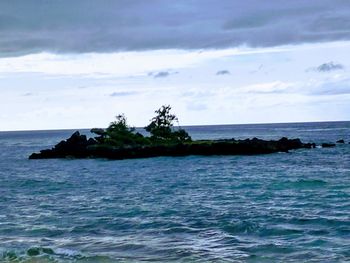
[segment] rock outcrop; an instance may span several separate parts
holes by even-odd
[[[280,140],[263,140],[255,138],[251,139],[241,140],[230,139],[226,140],[209,140],[195,141],[187,143],[148,145],[132,146],[126,145],[117,147],[99,143],[94,139],[87,139],[86,135],[82,135],[76,131],[69,139],[62,141],[51,149],[43,150],[38,153],[34,153],[28,158],[33,159],[66,158],[98,158],[119,159],[142,158],[164,156],[211,155],[247,155],[266,154],[280,152],[289,152],[287,151],[303,148],[315,148],[316,145],[312,143],[303,143],[298,139],[281,138]]]
[[[51,149],[41,150],[40,153],[34,153],[28,158],[32,159],[36,159],[59,158],[64,158],[69,157],[80,158],[84,158],[88,157],[87,147],[93,145],[97,143],[93,138],[87,139],[86,135],[81,135],[77,130],[71,137],[58,143],[58,144]]]
[[[323,143],[321,144],[322,148],[329,148],[334,147],[337,145],[333,143]]]

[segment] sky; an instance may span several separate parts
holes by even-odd
[[[182,125],[261,123],[350,120],[350,2],[346,0],[272,0],[268,1],[254,0],[179,0],[175,1],[167,0],[56,0],[1,0],[0,8],[0,131],[13,130],[69,129],[80,128],[105,127],[120,113],[126,114],[130,125],[140,127],[147,125],[155,110],[162,105],[170,104]]]

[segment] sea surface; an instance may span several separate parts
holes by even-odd
[[[71,159],[28,160],[28,156],[33,152],[50,147],[71,135],[73,131],[0,132],[0,262],[350,262],[350,143],[350,122],[208,126],[186,128],[194,139],[249,138],[278,139],[283,136],[301,139],[305,142],[333,142],[343,138],[347,144],[339,144],[334,148],[320,148],[258,156],[164,157],[144,159],[110,161],[102,159],[75,160]]]

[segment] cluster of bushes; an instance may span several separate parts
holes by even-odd
[[[176,116],[170,113],[171,109],[170,105],[163,106],[155,111],[156,116],[152,118],[150,124],[144,128],[151,136],[144,136],[138,132],[135,131],[135,128],[131,127],[127,124],[127,120],[124,114],[117,115],[115,120],[105,129],[94,128],[90,131],[97,135],[95,138],[99,144],[118,146],[134,146],[151,145],[174,144],[190,142],[193,141],[187,132],[179,127],[175,128],[173,123],[178,120]]]

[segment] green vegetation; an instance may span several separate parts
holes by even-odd
[[[151,135],[150,139],[156,143],[169,143],[190,142],[191,138],[188,133],[184,130],[180,128],[174,131],[174,121],[178,121],[178,119],[175,115],[170,113],[171,107],[170,105],[164,106],[164,104],[161,108],[155,111],[157,115],[151,119],[151,123],[147,126],[145,128]]]
[[[191,138],[187,132],[180,128],[174,129],[174,122],[178,120],[176,116],[170,113],[171,109],[170,105],[164,106],[164,104],[161,108],[155,111],[156,116],[151,119],[151,123],[145,127],[145,130],[150,133],[151,137],[147,137],[135,131],[135,128],[128,125],[127,120],[124,114],[116,115],[116,121],[111,122],[107,129],[103,129],[95,128],[90,131],[98,136],[94,138],[99,144],[103,145],[118,146],[118,147],[125,146],[136,146],[168,144],[176,144],[180,143],[191,142]]]
[[[101,129],[95,128],[90,131],[98,135],[98,137],[95,137],[96,141],[102,145],[121,146],[128,146],[145,145],[150,144],[150,140],[139,133],[135,132],[135,128],[131,127],[127,124],[127,120],[124,114],[116,115],[116,120],[110,123],[107,129]]]

